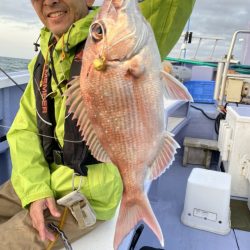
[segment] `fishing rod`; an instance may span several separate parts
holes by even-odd
[[[0,67],[0,71],[10,79],[23,93],[24,91],[24,90],[13,78],[9,75]]]

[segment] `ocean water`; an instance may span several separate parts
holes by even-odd
[[[28,64],[31,61],[28,59],[13,58],[7,57],[1,57],[0,55],[0,68],[6,72],[8,73],[12,72],[16,72],[24,70],[27,70]]]

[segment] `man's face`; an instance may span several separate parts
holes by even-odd
[[[33,6],[37,14],[42,22],[55,36],[57,38],[61,37],[69,28],[74,22],[86,16],[88,12],[87,2],[94,2],[87,0],[32,0]]]

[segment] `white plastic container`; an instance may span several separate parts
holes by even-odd
[[[188,226],[199,229],[219,234],[224,235],[229,233],[231,228],[230,213],[230,200],[231,178],[230,174],[215,171],[197,168],[194,168],[189,176],[187,186],[184,207],[183,212],[181,218],[182,223]]]
[[[227,174],[228,173],[232,176],[231,195],[236,197],[247,198],[248,196],[248,187],[250,179],[250,146],[249,148],[250,140],[250,109],[249,105],[243,105],[238,107],[230,106],[227,107],[227,113],[225,121],[221,121],[218,143],[221,155],[220,156]]]

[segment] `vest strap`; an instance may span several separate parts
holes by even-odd
[[[73,169],[77,173],[86,177],[88,170],[87,165],[100,163],[91,154],[85,142],[84,142],[77,126],[77,121],[72,119],[73,114],[68,115],[69,107],[66,107],[64,130],[65,131],[63,148],[61,148],[59,142],[55,139],[54,134],[56,123],[55,119],[54,100],[53,95],[49,96],[48,94],[52,92],[51,85],[51,78],[53,77],[55,81],[57,80],[56,73],[52,59],[51,70],[48,66],[41,87],[40,86],[40,80],[41,82],[45,61],[40,50],[34,69],[33,82],[36,99],[37,117],[37,122],[39,133],[41,134],[40,138],[45,157],[48,163],[54,162],[59,165],[65,165]],[[70,70],[70,77],[69,81],[73,79],[75,76],[79,76],[82,64],[82,54],[85,43],[84,41],[77,45],[74,58]],[[51,58],[52,56],[52,52],[50,52]]]

